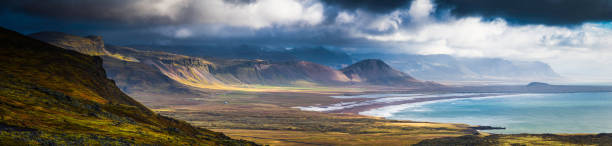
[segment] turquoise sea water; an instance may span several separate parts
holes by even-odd
[[[562,94],[529,94],[482,98],[453,100],[408,105],[403,109],[391,114],[386,118],[393,119],[423,121],[453,123],[463,123],[475,125],[480,125],[506,127],[508,129],[502,130],[488,130],[485,132],[498,133],[608,133],[612,133],[612,93],[564,93]]]

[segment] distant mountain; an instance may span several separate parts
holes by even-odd
[[[530,87],[540,87],[551,86],[550,84],[541,82],[531,82],[525,86]]]
[[[144,64],[154,68],[162,74],[176,82],[195,87],[217,89],[228,89],[232,86],[239,86],[251,84],[270,85],[296,85],[306,83],[313,85],[336,85],[348,82],[348,79],[340,72],[327,66],[317,64],[303,61],[272,62],[261,60],[231,59],[220,59],[212,58],[206,59],[161,52],[142,51],[125,47],[109,47],[109,52],[131,57],[139,60],[139,64]],[[162,77],[146,76],[150,78],[160,78]]]
[[[233,140],[222,134],[199,128],[193,127],[185,122],[162,116],[151,111],[119,90],[112,80],[107,79],[100,57],[84,55],[75,51],[63,49],[22,35],[16,32],[0,28],[0,79],[0,130],[2,134],[0,138],[0,145],[228,145],[253,144],[242,141]],[[87,50],[95,50],[88,48],[83,48]]]
[[[259,46],[249,45],[227,46],[162,46],[140,45],[132,45],[131,47],[141,50],[156,51],[161,51],[180,54],[190,56],[206,58],[227,59],[247,59],[252,60],[257,59],[275,62],[306,61],[329,66],[333,68],[341,68],[352,64],[352,58],[347,54],[345,52],[332,50],[324,47],[308,47],[286,48],[270,48]]]
[[[141,46],[133,46],[138,49],[148,50],[163,51],[191,56],[202,57],[208,59],[212,58],[233,59],[247,59],[251,60],[258,59],[274,62],[299,61],[306,61],[324,65],[339,69],[347,66],[357,61],[370,58],[375,58],[383,60],[393,67],[403,72],[410,74],[416,78],[425,80],[442,81],[515,81],[526,82],[536,80],[541,80],[546,81],[560,79],[561,77],[556,73],[552,69],[549,65],[541,62],[511,61],[498,58],[463,58],[446,55],[427,55],[405,54],[383,54],[379,53],[357,54],[348,54],[342,51],[321,47],[276,48],[272,48],[250,45],[228,46]]]
[[[393,67],[410,74],[419,79],[438,81],[521,81],[526,82],[536,80],[551,80],[558,79],[561,77],[552,70],[550,66],[544,63],[540,62],[511,61],[497,58],[459,58],[446,55],[425,55],[403,54],[377,54],[357,54],[351,55],[355,58],[379,58],[386,61]]]
[[[340,70],[346,75],[350,78],[352,82],[356,82],[372,84],[376,85],[405,86],[420,86],[429,84],[430,85],[434,85],[434,83],[426,83],[419,81],[415,79],[409,75],[400,71],[394,69],[381,60],[375,59],[367,59],[358,62]]]
[[[316,63],[329,66],[335,68],[340,68],[345,67],[351,64],[352,64],[352,58],[347,54],[343,52],[339,51],[333,51],[329,49],[322,47],[317,47],[313,48],[297,48],[289,50],[287,51],[290,53],[295,56],[299,60],[307,61]]]
[[[272,62],[260,60],[210,60],[219,66],[214,70],[214,74],[223,75],[233,75],[230,77],[226,76],[225,79],[234,79],[238,82],[244,84],[282,85],[303,85],[306,83],[313,85],[319,84],[320,85],[340,85],[348,83],[349,79],[341,72],[327,66],[305,61]]]

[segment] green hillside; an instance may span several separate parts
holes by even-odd
[[[0,145],[24,145],[28,144],[43,145],[63,144],[68,145],[102,145],[147,144],[170,145],[253,145],[246,141],[234,140],[220,133],[193,127],[185,122],[162,116],[153,112],[120,91],[115,85],[113,81],[106,78],[106,74],[102,66],[102,59],[98,57],[83,55],[77,52],[56,47],[27,37],[15,32],[0,28],[0,79],[0,134]]]

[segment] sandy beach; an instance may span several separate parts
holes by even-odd
[[[392,97],[376,96],[379,94],[373,94],[374,98],[368,98],[363,95],[352,96],[356,99],[361,99],[361,101],[348,102],[344,103],[345,102],[330,105],[322,106],[297,107],[303,110],[312,111],[318,111],[328,113],[343,113],[358,114],[362,112],[385,107],[405,104],[426,102],[444,100],[454,99],[473,98],[488,97],[492,96],[511,95],[507,93],[458,93],[454,94],[404,94],[407,96],[395,95],[388,95]],[[342,98],[353,98],[350,96],[346,96]]]

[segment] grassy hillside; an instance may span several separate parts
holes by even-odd
[[[0,79],[0,134],[0,145],[22,145],[31,144],[46,145],[63,144],[72,145],[91,144],[96,145],[105,144],[149,144],[172,145],[215,145],[219,144],[238,145],[248,145],[252,143],[230,139],[222,134],[203,129],[193,127],[185,122],[162,116],[153,112],[123,93],[115,86],[113,81],[106,78],[101,58],[81,54],[77,52],[56,47],[24,36],[10,30],[0,29]]]

